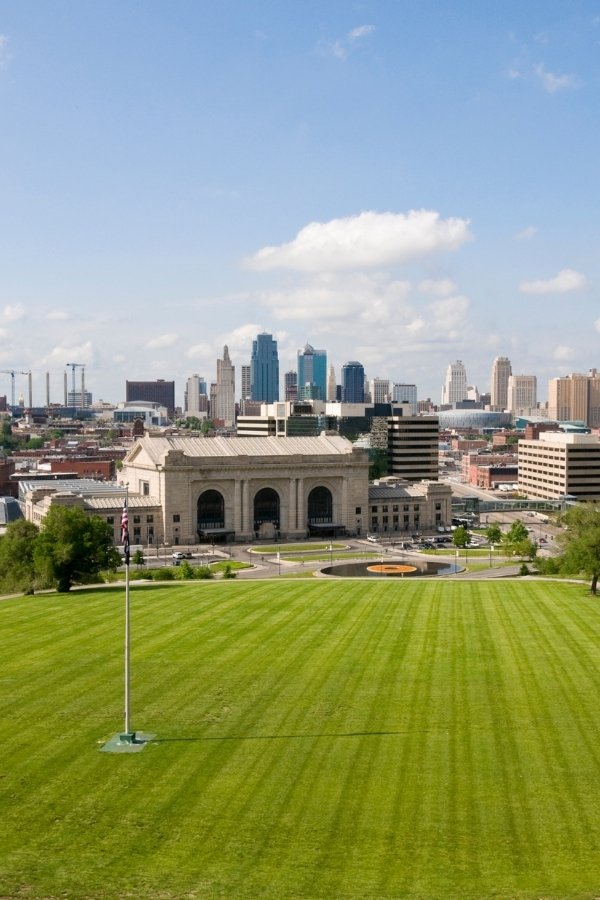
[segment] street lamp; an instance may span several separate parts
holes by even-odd
[[[332,559],[333,551],[332,542],[330,542],[329,550],[330,552],[330,568],[332,565]]]
[[[492,556],[494,549],[495,549],[493,544],[490,544],[490,558],[489,563],[491,569],[492,567]]]
[[[278,545],[277,559],[278,563],[278,576],[280,576],[280,567],[281,563],[280,552],[280,545]]]

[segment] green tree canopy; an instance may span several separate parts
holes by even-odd
[[[34,547],[39,534],[38,527],[22,518],[9,524],[4,535],[0,539],[0,583],[4,591],[32,594],[37,586],[44,586],[36,576],[34,560]]]
[[[597,594],[597,585],[600,574],[600,507],[596,504],[580,504],[568,511],[563,517],[562,522],[565,526],[565,531],[558,536],[557,541],[562,548],[562,552],[560,557],[562,570],[576,574],[583,573],[590,579],[590,589],[592,594]]]
[[[468,530],[465,526],[462,525],[457,527],[453,533],[453,543],[456,547],[461,548],[465,548],[470,540],[470,534]]]
[[[133,554],[131,561],[139,567],[145,566],[145,560],[144,555],[142,550],[138,548]]]
[[[487,540],[490,545],[494,544],[498,544],[502,541],[503,534],[502,530],[499,524],[495,523],[491,523],[485,528],[485,533]]]
[[[505,546],[505,551],[508,556],[514,556],[532,560],[536,556],[537,550],[536,544],[531,539],[526,527],[520,520],[516,520],[511,526],[509,530],[503,537],[503,542]]]
[[[74,583],[88,583],[103,570],[115,570],[120,563],[120,557],[113,544],[113,530],[103,519],[96,516],[88,516],[80,509],[53,505],[44,519],[40,533],[35,543],[34,556],[36,570],[45,582],[55,585],[60,592],[68,591]]]

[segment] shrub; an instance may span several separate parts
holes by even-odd
[[[174,580],[175,576],[175,572],[171,568],[167,567],[161,567],[152,571],[152,576],[153,580],[162,581],[167,581]]]
[[[178,571],[178,578],[185,580],[194,579],[194,571],[192,567],[188,561],[184,560],[181,564]]]

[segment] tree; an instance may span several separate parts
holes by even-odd
[[[188,430],[201,431],[204,421],[195,416],[191,416],[184,419],[177,423],[181,427]]]
[[[44,586],[36,577],[34,558],[34,547],[40,531],[34,524],[22,518],[9,524],[4,535],[0,540],[0,583],[4,592],[21,592],[27,594],[32,594],[37,586]]]
[[[596,595],[598,579],[600,575],[600,507],[595,504],[580,504],[567,511],[561,520],[565,527],[565,531],[558,535],[557,541],[562,548],[562,552],[560,556],[562,571],[573,573],[584,573],[590,580],[590,589],[592,594]]]
[[[120,556],[113,544],[113,528],[99,517],[86,515],[81,509],[53,505],[44,519],[40,533],[35,543],[34,556],[36,571],[45,581],[56,586],[59,592],[66,592],[76,583],[88,583],[104,569],[115,571],[121,561]]]
[[[520,520],[516,520],[511,526],[508,532],[504,535],[503,539],[506,549],[507,556],[515,556],[532,560],[536,556],[537,550],[536,544],[530,538],[527,529]]]
[[[497,545],[501,542],[503,534],[502,530],[499,524],[495,523],[491,523],[486,527],[485,531],[485,535],[487,540],[490,545]]]
[[[132,557],[132,562],[139,568],[145,565],[145,560],[144,555],[142,550],[138,548],[134,553]]]
[[[465,526],[462,525],[457,527],[453,533],[453,544],[457,547],[463,549],[467,546],[470,540],[470,534],[468,530]]]

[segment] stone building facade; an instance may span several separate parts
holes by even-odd
[[[172,544],[192,544],[200,540],[251,540],[255,538],[301,538],[308,535],[361,534],[367,531],[368,501],[368,454],[340,436],[322,433],[319,437],[197,438],[148,434],[138,441],[124,459],[121,480],[128,485],[130,494],[154,499],[153,507],[161,510],[162,522],[155,532],[157,539]]]

